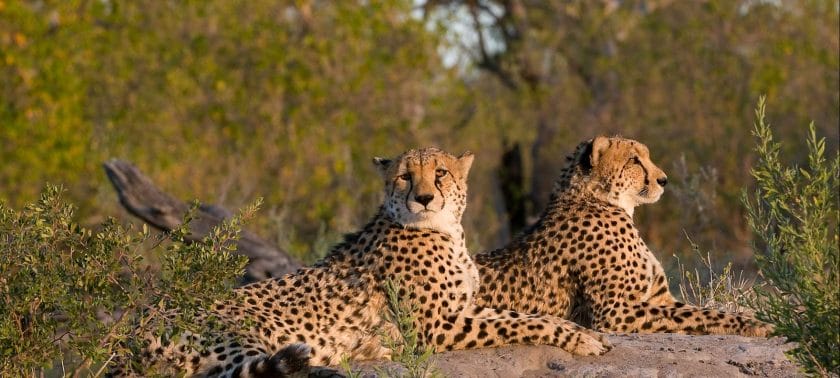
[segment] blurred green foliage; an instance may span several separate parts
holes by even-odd
[[[0,0],[0,185],[0,196],[14,206],[33,200],[45,181],[65,183],[85,225],[122,213],[99,165],[110,156],[130,159],[172,194],[237,208],[257,197],[266,198],[266,210],[254,225],[256,231],[311,262],[337,235],[354,228],[373,213],[381,185],[369,161],[375,155],[395,155],[410,147],[437,145],[458,154],[467,148],[479,155],[471,177],[470,205],[464,221],[471,249],[478,250],[498,246],[509,238],[496,170],[502,151],[513,142],[523,145],[530,214],[538,214],[565,156],[582,138],[617,133],[646,142],[673,184],[660,204],[639,209],[638,221],[649,244],[663,256],[689,250],[684,231],[706,250],[743,252],[740,262],[749,261],[750,233],[737,198],[754,157],[749,138],[750,110],[759,93],[766,93],[780,125],[801,125],[813,117],[831,152],[837,149],[839,116],[837,1],[824,0],[765,2],[748,0],[670,1],[427,1],[395,0],[351,1],[248,1]],[[779,138],[802,137],[804,128],[785,126],[776,131]],[[452,36],[459,30],[484,37],[482,46]],[[792,155],[803,161],[807,152],[792,146]],[[445,65],[442,59],[454,57],[458,64]]]
[[[252,206],[214,230],[201,242],[185,243],[186,227],[171,232],[169,243],[158,239],[154,249],[148,250],[145,243],[150,237],[146,226],[140,233],[125,229],[112,220],[107,221],[95,231],[79,226],[73,219],[75,209],[62,198],[62,189],[48,185],[38,199],[19,212],[0,202],[0,296],[0,376],[39,376],[53,367],[57,375],[68,375],[86,371],[101,373],[105,368],[104,363],[129,350],[136,354],[142,349],[146,333],[161,327],[171,330],[166,336],[174,337],[183,330],[199,332],[203,329],[190,320],[213,301],[233,295],[231,289],[242,272],[247,259],[232,253],[242,220],[253,215],[257,205]],[[163,261],[159,270],[149,268],[149,254]]]

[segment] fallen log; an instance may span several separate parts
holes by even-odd
[[[120,203],[130,213],[157,229],[167,232],[179,227],[190,208],[188,204],[171,196],[160,189],[136,167],[127,161],[113,159],[103,164],[104,170],[118,194]],[[236,252],[250,259],[240,283],[241,285],[293,272],[302,264],[286,253],[262,239],[252,232],[242,229]],[[200,240],[208,234],[211,229],[233,214],[223,207],[210,204],[200,204],[194,218],[190,222],[188,240],[193,241]]]

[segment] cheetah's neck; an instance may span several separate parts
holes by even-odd
[[[563,203],[586,201],[594,200],[604,202],[622,209],[632,218],[634,214],[635,206],[638,204],[628,197],[620,196],[611,192],[609,185],[592,179],[587,175],[583,174],[578,167],[577,172],[571,177],[557,182],[552,193],[547,212],[551,212],[562,206]]]

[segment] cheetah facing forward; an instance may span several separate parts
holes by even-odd
[[[436,351],[524,343],[557,345],[574,354],[593,355],[604,353],[608,348],[600,335],[561,318],[549,316],[527,315],[475,306],[472,301],[478,285],[478,272],[465,247],[461,219],[466,203],[467,175],[473,159],[471,154],[455,157],[437,149],[424,149],[408,152],[393,160],[374,159],[385,180],[385,201],[376,215],[362,230],[348,236],[317,264],[281,278],[263,281],[237,289],[235,299],[214,305],[212,312],[228,329],[217,335],[185,335],[186,339],[204,347],[199,351],[184,350],[183,342],[165,345],[153,338],[144,364],[176,365],[180,374],[208,376],[281,376],[301,367],[290,366],[312,357],[318,364],[335,365],[345,356],[354,359],[386,358],[390,352],[380,341],[381,331],[395,336],[395,327],[381,316],[386,304],[383,284],[388,281],[401,282],[400,293],[414,303],[415,326],[423,343]]]
[[[476,302],[480,305],[529,313],[539,313],[574,319],[602,331],[637,332],[643,333],[660,332],[695,334],[739,334],[751,336],[766,336],[773,327],[746,316],[693,307],[679,302],[670,294],[662,266],[646,246],[633,223],[632,214],[636,205],[656,202],[663,192],[667,179],[665,173],[650,161],[648,147],[631,139],[598,137],[579,145],[557,182],[546,210],[536,224],[504,248],[474,256],[482,281]]]

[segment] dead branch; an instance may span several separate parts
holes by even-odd
[[[191,209],[188,204],[173,197],[156,187],[152,181],[129,162],[113,159],[103,164],[106,174],[117,192],[121,204],[132,214],[161,231],[168,232],[180,226],[185,214]],[[240,239],[237,243],[237,253],[247,256],[250,260],[240,284],[245,284],[293,272],[302,264],[283,251],[273,246],[250,231],[242,230]],[[187,239],[193,241],[200,240],[207,235],[212,228],[231,216],[231,212],[222,207],[209,204],[201,204],[189,225],[190,232]]]

